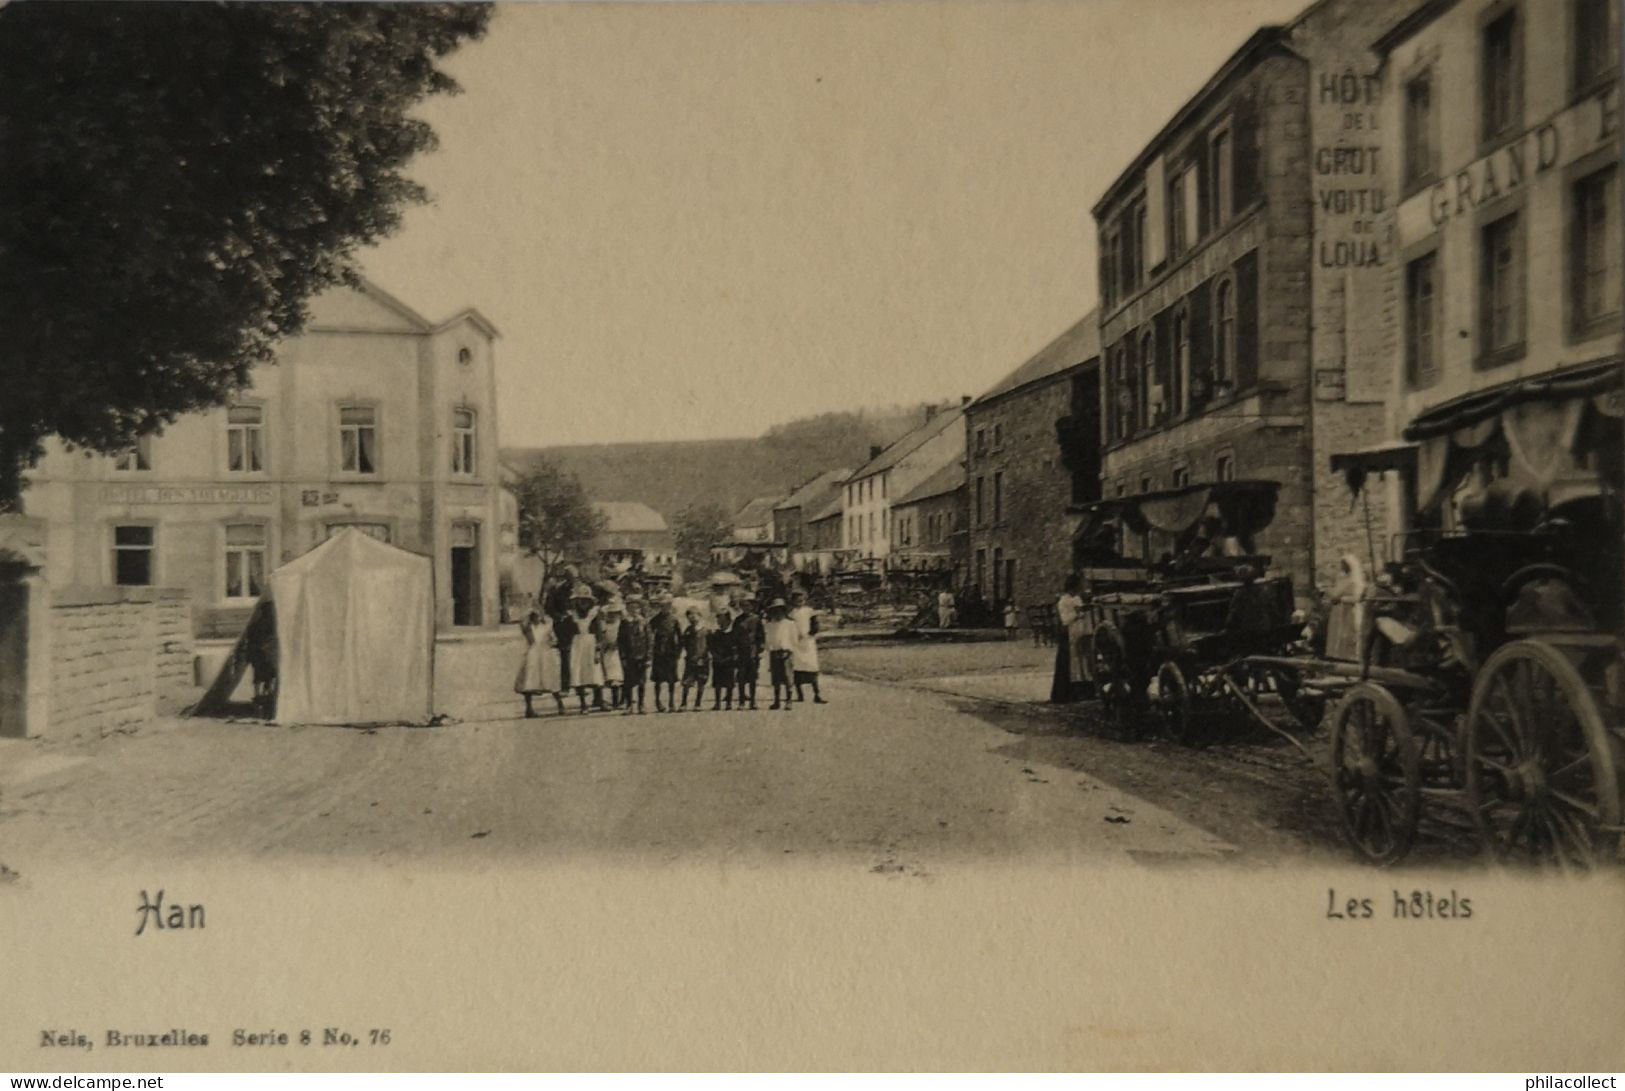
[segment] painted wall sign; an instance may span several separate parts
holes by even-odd
[[[201,485],[166,486],[108,485],[100,490],[99,499],[102,503],[119,504],[268,504],[274,501],[274,490],[271,486],[259,485],[237,486]]]
[[[1617,85],[1559,113],[1484,156],[1451,173],[1401,205],[1401,230],[1407,239],[1417,239],[1478,208],[1520,190],[1527,183],[1586,154],[1617,137],[1619,130],[1619,90]]]
[[[1311,151],[1316,223],[1315,259],[1320,268],[1339,269],[1382,266],[1386,251],[1376,238],[1376,219],[1388,205],[1384,173],[1388,166],[1380,131],[1381,76],[1347,68],[1319,73],[1315,106],[1317,145]]]

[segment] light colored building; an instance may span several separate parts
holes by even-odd
[[[774,525],[774,510],[784,496],[764,496],[751,499],[733,516],[730,532],[730,542],[737,543],[778,541]]]
[[[818,548],[813,539],[810,524],[813,517],[821,515],[833,504],[838,505],[843,493],[844,483],[853,471],[848,467],[825,471],[794,489],[790,495],[776,505],[773,512],[773,538],[784,543],[793,564],[799,571],[810,565],[814,571],[820,566],[810,558]]]
[[[229,406],[186,416],[116,458],[69,451],[54,440],[29,478],[24,508],[47,522],[47,577],[52,585],[174,586],[190,591],[195,632],[202,636],[234,637],[265,587],[267,573],[349,526],[434,559],[439,627],[493,626],[499,620],[500,572],[514,546],[515,512],[499,481],[493,344],[496,328],[473,308],[433,323],[373,284],[336,288],[314,299],[306,332],[279,345],[274,363],[260,366]]]
[[[594,543],[601,575],[615,577],[639,568],[648,576],[667,578],[674,576],[677,564],[677,552],[674,536],[664,518],[652,508],[639,502],[615,501],[594,501],[592,507],[605,518],[605,527]]]
[[[1386,370],[1398,394],[1390,403],[1388,437],[1418,442],[1417,475],[1389,474],[1408,488],[1391,530],[1417,505],[1425,524],[1454,529],[1492,491],[1519,496],[1531,513],[1558,508],[1571,497],[1593,494],[1599,469],[1618,466],[1622,321],[1620,11],[1614,0],[1464,0],[1426,5],[1382,36],[1384,128],[1391,142],[1388,158],[1398,198],[1393,217],[1397,259],[1387,271],[1403,320]]]
[[[891,503],[946,466],[963,461],[965,454],[964,404],[928,409],[925,420],[889,446],[873,453],[870,459],[846,481],[843,509],[843,551],[853,556],[860,566],[867,565],[881,572],[892,548]]]

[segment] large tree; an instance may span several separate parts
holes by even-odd
[[[465,41],[483,35],[491,12],[485,4],[260,3],[11,4],[0,7],[0,511],[17,505],[21,467],[53,432],[72,444],[111,454],[185,412],[220,404],[245,383],[254,364],[271,359],[275,342],[302,329],[313,294],[354,276],[354,254],[397,228],[405,207],[426,197],[402,168],[436,141],[430,126],[408,112],[428,96],[458,90],[439,62]]]
[[[543,563],[544,582],[558,564],[571,561],[583,561],[592,542],[605,529],[606,519],[592,504],[578,479],[547,458],[538,458],[531,462],[523,473],[508,485],[518,501],[520,546]]]

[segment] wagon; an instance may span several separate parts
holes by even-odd
[[[1407,430],[1405,445],[1335,456],[1332,463],[1359,493],[1372,473],[1392,472],[1416,500],[1398,554],[1356,602],[1341,604],[1353,616],[1351,656],[1285,657],[1282,662],[1339,690],[1331,715],[1331,789],[1347,840],[1363,858],[1388,865],[1408,854],[1425,824],[1464,827],[1495,860],[1531,860],[1567,871],[1586,869],[1619,856],[1625,756],[1625,641],[1622,637],[1621,405],[1618,366],[1524,382],[1421,418]],[[1270,666],[1274,659],[1256,656],[1238,661],[1233,670]]]
[[[1288,667],[1255,669],[1232,676],[1226,670],[1240,654],[1286,653],[1300,637],[1290,576],[1269,574],[1270,557],[1253,552],[1253,537],[1273,519],[1279,484],[1271,481],[1232,481],[1193,485],[1085,505],[1076,550],[1093,631],[1091,662],[1096,693],[1120,737],[1133,737],[1155,722],[1172,738],[1190,744],[1210,737],[1220,725],[1244,716],[1237,690],[1296,697],[1295,673]]]

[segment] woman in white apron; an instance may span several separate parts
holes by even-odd
[[[562,663],[556,635],[551,620],[538,610],[532,610],[520,624],[520,630],[527,643],[515,683],[515,691],[523,696],[525,704],[525,717],[530,718],[537,716],[532,700],[538,695],[550,694],[554,697],[559,713],[564,713],[562,697],[563,683]]]
[[[602,608],[597,634],[598,640],[599,666],[602,681],[610,690],[612,708],[619,708],[621,700],[624,671],[619,649],[619,638],[624,608],[621,599],[611,598]]]

